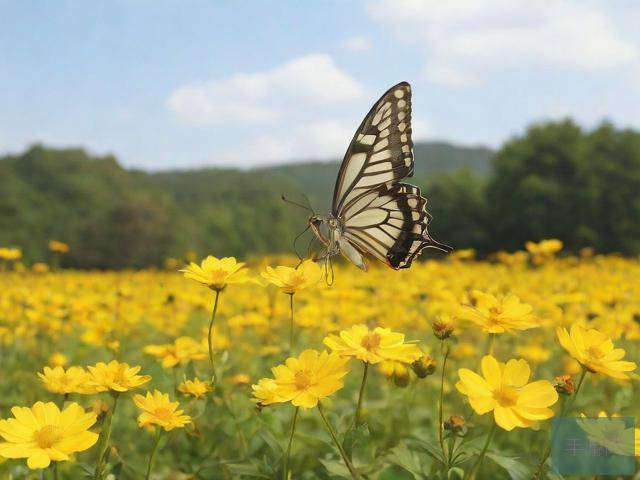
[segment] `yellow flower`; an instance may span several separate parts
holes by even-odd
[[[537,327],[538,323],[536,319],[532,314],[532,306],[520,302],[519,298],[514,295],[508,295],[502,298],[497,298],[493,295],[478,291],[473,291],[472,296],[475,301],[474,305],[463,305],[458,318],[470,321],[481,327],[484,332],[489,333],[501,333],[510,332],[514,330],[524,330]]]
[[[49,358],[48,361],[49,365],[54,366],[65,366],[68,362],[69,360],[67,356],[62,353],[58,352],[54,352]]]
[[[545,380],[528,383],[530,375],[529,364],[524,360],[511,359],[506,364],[498,362],[492,355],[486,355],[481,362],[482,376],[468,369],[458,369],[460,380],[456,385],[457,390],[467,396],[470,404],[474,411],[480,415],[493,411],[496,424],[509,431],[516,427],[535,427],[538,421],[550,418],[555,414],[549,407],[558,401],[558,395],[551,383]]]
[[[83,393],[90,393],[91,391],[87,384],[89,379],[89,374],[81,367],[74,366],[70,367],[66,370],[61,366],[57,366],[53,368],[44,366],[43,373],[38,373],[39,377],[48,391],[58,394]]]
[[[625,372],[635,371],[636,363],[622,360],[625,354],[625,349],[615,348],[611,339],[602,333],[594,329],[587,330],[575,323],[571,327],[569,334],[565,328],[558,327],[556,331],[560,343],[565,350],[588,371],[602,374],[617,379],[628,379],[629,375]]]
[[[292,357],[287,359],[286,363],[272,368],[274,379],[261,379],[258,384],[253,386],[254,395],[261,405],[266,405],[275,403],[291,401],[293,405],[305,408],[312,408],[316,406],[319,400],[330,395],[343,387],[343,378],[348,372],[347,364],[348,360],[335,353],[319,352],[315,350],[304,350],[298,358]]]
[[[528,252],[533,255],[552,255],[563,249],[563,241],[556,239],[546,239],[539,242],[540,243],[535,243],[530,241],[526,242],[525,246]]]
[[[113,360],[107,364],[99,362],[94,366],[89,366],[88,369],[91,376],[89,380],[88,385],[98,392],[110,391],[115,392],[124,392],[138,387],[151,380],[150,375],[137,375],[141,368],[140,366],[131,367],[126,363],[121,363],[115,360]]]
[[[48,246],[49,250],[59,253],[67,253],[69,250],[69,245],[63,242],[61,242],[56,240],[53,240],[49,241]]]
[[[17,248],[8,248],[4,247],[0,249],[0,259],[11,261],[18,260],[22,258],[22,251]]]
[[[197,398],[203,397],[207,392],[211,392],[213,390],[209,382],[204,382],[196,378],[192,380],[186,380],[181,383],[178,387],[179,391],[185,394],[191,395]]]
[[[157,425],[167,431],[177,428],[181,428],[190,423],[191,423],[191,417],[184,414],[184,410],[179,410],[179,402],[171,402],[169,395],[154,390],[153,394],[147,391],[146,396],[136,394],[133,399],[136,406],[143,411],[138,417],[138,423],[140,427],[145,427],[151,425]]]
[[[39,262],[35,262],[31,267],[32,271],[35,273],[42,274],[46,273],[50,271],[50,267],[45,263]]]
[[[263,378],[258,381],[258,384],[252,385],[254,400],[259,406],[269,405],[286,401],[278,394],[278,385],[274,379],[270,378]]]
[[[209,255],[198,265],[192,262],[184,269],[180,270],[186,278],[192,279],[202,284],[206,285],[213,290],[220,291],[225,288],[227,284],[240,283],[247,283],[253,281],[248,275],[244,267],[245,263],[239,262],[233,257],[226,257],[219,259],[213,256]]]
[[[143,351],[154,356],[160,360],[163,368],[170,368],[179,364],[183,364],[189,361],[203,359],[207,357],[207,353],[206,346],[190,337],[183,336],[176,339],[173,344],[155,345],[149,345],[145,347]]]
[[[353,357],[371,364],[376,364],[388,360],[406,363],[412,363],[423,355],[417,344],[405,343],[403,334],[394,332],[387,328],[377,327],[371,331],[364,325],[355,325],[349,330],[342,330],[338,336],[330,333],[323,341],[327,347],[343,356]]]
[[[15,418],[0,420],[0,434],[6,442],[0,443],[0,455],[7,458],[27,458],[27,466],[32,469],[47,468],[51,461],[67,461],[73,453],[86,450],[93,446],[98,439],[98,434],[88,430],[96,421],[96,414],[86,411],[76,403],[71,403],[61,412],[53,402],[45,403],[38,401],[31,408],[25,407],[14,407],[10,410]]]
[[[316,263],[311,260],[305,260],[295,268],[283,266],[278,266],[274,268],[267,266],[265,272],[261,274],[264,279],[280,288],[283,293],[292,294],[316,284],[321,278],[322,273],[321,269]]]

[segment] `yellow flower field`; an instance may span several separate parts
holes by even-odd
[[[554,244],[527,245],[528,252],[500,253],[485,261],[473,261],[473,252],[461,251],[441,260],[425,260],[398,272],[374,263],[366,274],[351,265],[336,264],[334,285],[327,287],[323,271],[309,261],[296,268],[296,259],[268,258],[258,260],[211,258],[169,271],[90,272],[20,267],[17,254],[6,255],[0,283],[0,478],[193,479],[381,479],[562,478],[550,472],[550,430],[552,416],[640,416],[637,362],[640,358],[640,260],[615,256],[562,256]]]

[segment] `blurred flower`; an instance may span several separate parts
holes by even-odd
[[[544,380],[528,383],[530,375],[530,369],[528,363],[524,360],[511,359],[505,364],[498,362],[492,355],[486,355],[481,362],[482,376],[468,369],[458,369],[460,380],[456,385],[457,390],[467,396],[470,404],[474,411],[480,415],[493,411],[496,424],[502,428],[509,431],[516,427],[535,427],[538,421],[550,418],[555,414],[549,407],[558,401],[558,395],[550,382]]]
[[[192,279],[216,291],[219,291],[225,288],[227,284],[238,284],[252,282],[253,280],[249,278],[247,270],[244,269],[245,263],[237,261],[235,257],[226,257],[219,259],[213,256],[209,255],[198,265],[192,262],[184,269],[180,270],[186,278]]]
[[[530,305],[523,303],[514,295],[508,295],[501,298],[497,298],[490,294],[475,290],[471,293],[474,300],[474,305],[466,305],[462,307],[459,315],[460,319],[468,320],[481,327],[484,332],[489,333],[501,333],[510,332],[514,330],[524,330],[537,327],[539,326],[538,322],[532,314],[532,308]]]
[[[35,273],[41,274],[46,273],[50,271],[50,266],[45,263],[40,262],[36,262],[31,266],[31,270]]]
[[[89,366],[90,378],[87,384],[97,392],[111,391],[114,392],[125,392],[138,387],[146,383],[152,379],[149,375],[137,375],[141,368],[140,366],[131,367],[126,363],[121,363],[115,360],[113,360],[107,364],[99,362],[94,366]]]
[[[548,240],[543,240],[538,243],[530,242],[532,241],[526,242],[525,247],[530,254],[533,264],[539,265],[545,261],[553,258],[555,254],[563,249],[563,242],[557,239],[546,239]]]
[[[48,248],[53,252],[59,253],[62,254],[67,253],[69,250],[69,245],[63,242],[56,240],[50,240],[48,244]]]
[[[293,294],[316,284],[321,279],[322,273],[321,269],[313,260],[305,260],[295,268],[283,266],[277,266],[275,269],[269,266],[266,267],[266,272],[262,273],[262,277],[272,284],[280,288],[283,293],[289,294]]]
[[[411,366],[413,370],[419,378],[425,378],[435,372],[437,364],[435,360],[428,355],[423,355],[417,360],[412,363]]]
[[[319,400],[330,395],[343,387],[343,377],[348,373],[347,360],[335,353],[320,352],[313,350],[305,350],[297,357],[288,358],[285,364],[271,368],[275,379],[262,379],[258,384],[253,386],[254,395],[260,404],[267,405],[273,403],[286,402],[290,401],[295,406],[306,408],[312,408],[316,406]]]
[[[410,378],[410,374],[406,364],[398,361],[387,360],[380,363],[378,369],[384,375],[396,385],[400,387],[404,387],[408,385]]]
[[[184,410],[179,410],[179,402],[171,402],[168,394],[162,393],[155,389],[153,393],[147,391],[146,396],[137,394],[132,398],[136,406],[143,411],[138,417],[138,423],[140,427],[145,427],[151,425],[157,425],[168,431],[183,427],[191,422],[191,417],[184,414]]]
[[[472,247],[467,249],[462,249],[456,250],[449,254],[448,258],[458,260],[471,260],[475,258],[476,252]]]
[[[333,351],[343,356],[354,357],[367,363],[376,364],[384,360],[392,360],[407,363],[411,363],[421,357],[422,353],[417,345],[412,343],[405,343],[405,336],[386,328],[378,327],[371,331],[364,325],[356,325],[347,330],[341,331],[339,335],[329,334],[322,342]]]
[[[455,434],[460,436],[464,436],[467,432],[468,428],[465,420],[463,416],[457,415],[452,415],[449,419],[443,422],[443,428],[454,433]]]
[[[13,407],[11,411],[14,417],[4,420],[0,420],[0,434],[5,440],[0,446],[0,455],[6,458],[27,458],[27,466],[31,469],[39,469],[48,467],[51,461],[67,461],[73,453],[86,450],[93,446],[98,439],[98,434],[88,430],[96,421],[96,416],[93,412],[88,413],[76,403],[71,403],[62,411],[52,402],[43,403],[38,401],[31,408],[25,407]]]
[[[628,379],[631,371],[635,370],[636,363],[622,360],[625,354],[625,349],[615,348],[611,339],[595,329],[587,330],[574,323],[569,334],[565,328],[558,327],[556,331],[560,343],[565,350],[586,369],[591,372],[598,373],[617,379]]]
[[[207,358],[207,354],[206,345],[190,337],[184,336],[176,339],[173,344],[151,345],[144,347],[143,351],[158,358],[161,362],[163,368],[171,368],[179,364],[183,364],[193,360],[199,360]]]
[[[432,325],[432,329],[435,336],[440,340],[444,340],[452,336],[454,329],[454,325],[452,320],[450,316],[446,315],[442,315],[435,320]]]
[[[74,366],[70,367],[65,371],[64,367],[58,366],[52,368],[45,366],[42,373],[37,373],[39,377],[48,391],[57,394],[84,393],[90,393],[91,389],[88,386],[89,374],[81,367]]]
[[[186,380],[180,383],[177,390],[185,394],[191,395],[198,399],[202,397],[213,390],[211,386],[210,382],[204,382],[198,379],[197,377],[192,380]]]
[[[18,260],[22,258],[22,251],[17,248],[12,248],[0,247],[0,259],[9,261],[13,261]]]
[[[248,385],[251,381],[250,377],[246,374],[240,373],[232,376],[231,379],[232,383],[236,384],[237,385]]]
[[[68,362],[68,357],[64,354],[60,352],[55,352],[49,357],[48,362],[50,366],[65,366]]]

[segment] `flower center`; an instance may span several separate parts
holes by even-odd
[[[304,371],[300,371],[295,374],[294,381],[296,388],[300,390],[304,390],[308,388],[311,384],[311,378],[308,372]]]
[[[494,391],[493,395],[494,399],[500,406],[505,407],[510,407],[514,406],[517,402],[518,395],[516,390],[514,388],[506,387],[502,387],[501,389]]]
[[[489,309],[490,314],[493,316],[498,316],[502,313],[502,309],[500,307],[494,306]]]
[[[587,351],[590,357],[598,359],[604,356],[604,352],[597,346],[592,346],[588,347]]]
[[[62,432],[60,428],[56,426],[50,425],[46,425],[34,433],[34,440],[39,448],[43,449],[50,448],[57,442],[62,439]]]
[[[162,420],[166,421],[170,419],[172,413],[169,409],[160,407],[162,408],[158,408],[154,411],[154,415],[161,420]]]
[[[363,337],[361,341],[361,346],[367,350],[367,351],[371,351],[379,347],[381,339],[380,335],[376,333],[369,333]]]

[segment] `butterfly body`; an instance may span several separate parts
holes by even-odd
[[[371,255],[395,269],[408,268],[423,249],[430,247],[449,252],[450,248],[430,238],[427,227],[431,217],[425,210],[427,200],[421,196],[420,188],[401,182],[406,178],[412,176],[414,167],[411,121],[411,87],[407,82],[401,82],[390,89],[376,102],[357,130],[342,162],[335,187],[331,212],[327,215],[313,215],[309,220],[309,224],[315,235],[327,249],[323,257],[327,263],[333,255],[341,254],[362,269],[366,271],[365,254]]]

